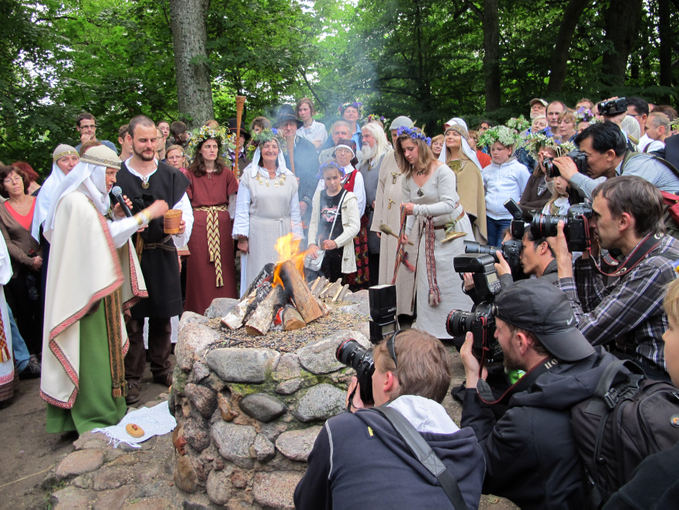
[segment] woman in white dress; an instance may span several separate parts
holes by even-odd
[[[474,240],[470,221],[460,203],[456,188],[455,174],[443,163],[436,160],[429,146],[430,140],[419,129],[403,127],[398,130],[395,152],[396,160],[404,176],[402,184],[404,210],[407,218],[403,241],[411,240],[416,248],[416,260],[412,261],[416,268],[417,319],[413,327],[418,327],[439,338],[451,338],[445,327],[446,317],[451,310],[458,309],[469,311],[474,303],[462,290],[461,279],[454,271],[453,258],[464,253],[464,240]]]
[[[247,288],[264,266],[268,263],[275,263],[279,258],[274,246],[277,239],[291,232],[299,238],[303,237],[302,225],[299,205],[297,180],[292,172],[286,168],[279,141],[270,130],[264,130],[254,138],[258,145],[251,162],[244,170],[239,184],[232,237],[238,240],[237,246],[241,253],[241,277],[240,292],[241,298]]]

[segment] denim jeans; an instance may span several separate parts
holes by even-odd
[[[28,364],[30,357],[29,351],[23,338],[20,333],[13,315],[11,308],[8,305],[8,310],[9,314],[14,360],[15,367],[18,373],[22,372]]]
[[[498,247],[501,243],[503,238],[503,234],[506,229],[510,227],[511,221],[510,219],[501,219],[497,220],[487,217],[487,225],[488,243],[489,245]]]

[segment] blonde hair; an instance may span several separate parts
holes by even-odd
[[[668,319],[671,318],[674,323],[679,323],[679,279],[675,279],[668,285],[666,294],[664,299],[663,306]]]

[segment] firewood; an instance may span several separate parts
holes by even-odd
[[[269,293],[273,276],[274,264],[270,263],[263,268],[250,285],[243,297],[234,305],[229,310],[225,316],[221,318],[221,323],[231,329],[236,329],[240,328],[254,310],[259,302]],[[263,291],[258,294],[258,290],[262,290],[263,286]]]
[[[251,335],[265,335],[271,326],[276,307],[282,305],[286,297],[284,289],[279,285],[273,287],[269,293],[259,304],[246,323],[245,326],[247,333]]]
[[[327,283],[327,278],[323,277],[324,276],[320,276],[314,280],[311,285],[310,289],[312,294],[317,298],[319,294],[325,285],[326,281]]]
[[[296,309],[291,305],[286,305],[283,310],[283,317],[282,321],[283,323],[283,328],[285,331],[289,331],[297,329],[304,327],[306,323],[302,317]]]
[[[280,264],[280,275],[286,291],[291,298],[297,310],[307,324],[323,315],[323,311],[314,297],[302,276],[297,270],[293,262],[289,260]]]
[[[332,302],[338,302],[341,298],[346,292],[348,290],[349,286],[348,284],[345,285],[340,287],[334,295],[332,299]]]

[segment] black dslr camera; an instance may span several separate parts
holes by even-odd
[[[575,164],[579,172],[589,177],[590,173],[587,161],[587,154],[579,150],[573,150],[566,154]],[[560,172],[557,166],[553,162],[553,158],[545,158],[543,161],[543,165],[546,171],[546,175],[551,178],[560,176]]]
[[[492,311],[492,302],[494,298],[501,290],[501,285],[494,268],[495,259],[488,254],[476,255],[462,255],[454,258],[454,268],[457,273],[472,273],[476,290],[483,299],[473,307],[471,312],[459,310],[452,310],[448,315],[446,322],[446,330],[452,336],[462,336],[468,331],[473,334],[473,341],[472,352],[482,366],[501,363],[503,359],[501,347],[494,338],[495,326],[495,320]]]
[[[605,117],[610,117],[618,115],[626,112],[627,110],[628,102],[625,97],[620,97],[620,98],[603,101],[597,104],[597,107],[600,114]]]
[[[396,313],[396,285],[384,285],[373,286],[369,288],[370,328],[370,342],[376,345],[381,342],[387,336],[391,335],[399,329]],[[372,375],[374,371],[374,359],[371,351],[362,347],[355,339],[349,339],[340,344],[336,351],[336,359],[343,364],[352,368],[356,371],[360,389],[360,397],[364,404],[373,404],[374,400],[372,392]]]
[[[470,254],[486,254],[491,255],[497,263],[496,251],[500,251],[508,263],[512,270],[512,274],[518,277],[522,274],[520,259],[524,224],[524,213],[516,201],[510,198],[502,205],[511,213],[513,218],[510,225],[510,232],[513,238],[503,242],[500,247],[485,245],[472,241],[464,241],[465,253]],[[528,221],[531,221],[529,216]]]
[[[590,233],[589,222],[592,217],[592,207],[581,202],[580,204],[575,204],[570,207],[566,216],[554,215],[535,215],[530,227],[534,239],[557,236],[557,223],[562,220],[565,222],[564,231],[568,244],[569,251],[586,251],[590,245]]]
[[[492,256],[495,262],[498,262],[496,251],[500,251],[512,269],[519,267],[520,269],[520,257],[522,248],[522,244],[521,240],[513,239],[505,241],[498,247],[487,245],[481,245],[480,243],[472,241],[464,241],[465,253],[470,254],[486,254]]]
[[[369,405],[375,404],[372,391],[372,375],[374,372],[374,359],[371,351],[362,347],[355,339],[348,339],[338,346],[336,353],[336,359],[340,362],[349,367],[353,368],[356,372],[360,390],[360,396],[363,403]]]

